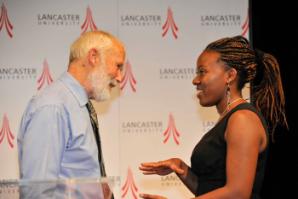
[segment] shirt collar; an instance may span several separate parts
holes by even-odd
[[[78,102],[80,106],[84,106],[86,105],[88,101],[88,97],[86,92],[84,88],[70,73],[66,72],[64,73],[63,73],[59,79],[63,82],[63,83],[70,91],[74,96]]]

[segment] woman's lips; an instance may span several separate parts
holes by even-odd
[[[197,97],[201,97],[203,94],[203,90],[197,90]]]

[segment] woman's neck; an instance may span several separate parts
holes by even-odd
[[[225,116],[229,111],[238,105],[247,101],[241,97],[243,96],[238,96],[240,97],[235,97],[231,99],[228,103],[225,103],[225,104],[221,110],[220,112],[218,108],[218,110],[219,116],[220,114],[219,120]]]

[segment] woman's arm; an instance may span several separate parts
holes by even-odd
[[[233,198],[242,199],[249,199],[251,195],[255,177],[257,162],[259,153],[263,151],[266,147],[267,143],[265,130],[258,116],[253,112],[246,110],[236,111],[230,118],[226,130],[225,137],[227,144],[226,171],[227,179],[225,186],[212,191],[198,197],[196,199],[235,199]]]
[[[192,193],[195,193],[197,189],[197,176],[193,173],[189,167],[185,162],[178,158],[172,158],[167,160],[155,162],[142,163],[139,169],[143,171],[143,174],[147,175],[151,175],[155,174],[164,176],[169,174],[173,172],[177,173],[176,174]]]

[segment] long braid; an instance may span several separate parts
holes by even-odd
[[[285,112],[285,101],[278,63],[274,57],[268,53],[264,53],[258,50],[255,51],[251,48],[247,39],[241,36],[237,36],[229,38],[224,38],[211,43],[206,47],[205,51],[215,51],[221,54],[220,59],[230,67],[236,68],[239,79],[237,88],[240,90],[244,88],[245,83],[250,82],[252,86],[252,100],[256,107],[270,123],[272,134],[272,139],[276,127],[279,123],[288,127]]]
[[[258,65],[257,70],[258,68],[258,73],[262,73],[262,77],[256,77],[252,83],[253,87],[252,89],[254,102],[257,109],[262,110],[263,115],[269,120],[273,133],[277,125],[277,124],[281,124],[287,127],[288,126],[285,114],[285,100],[282,83],[280,75],[279,65],[276,59],[272,55],[256,50],[257,59]]]

